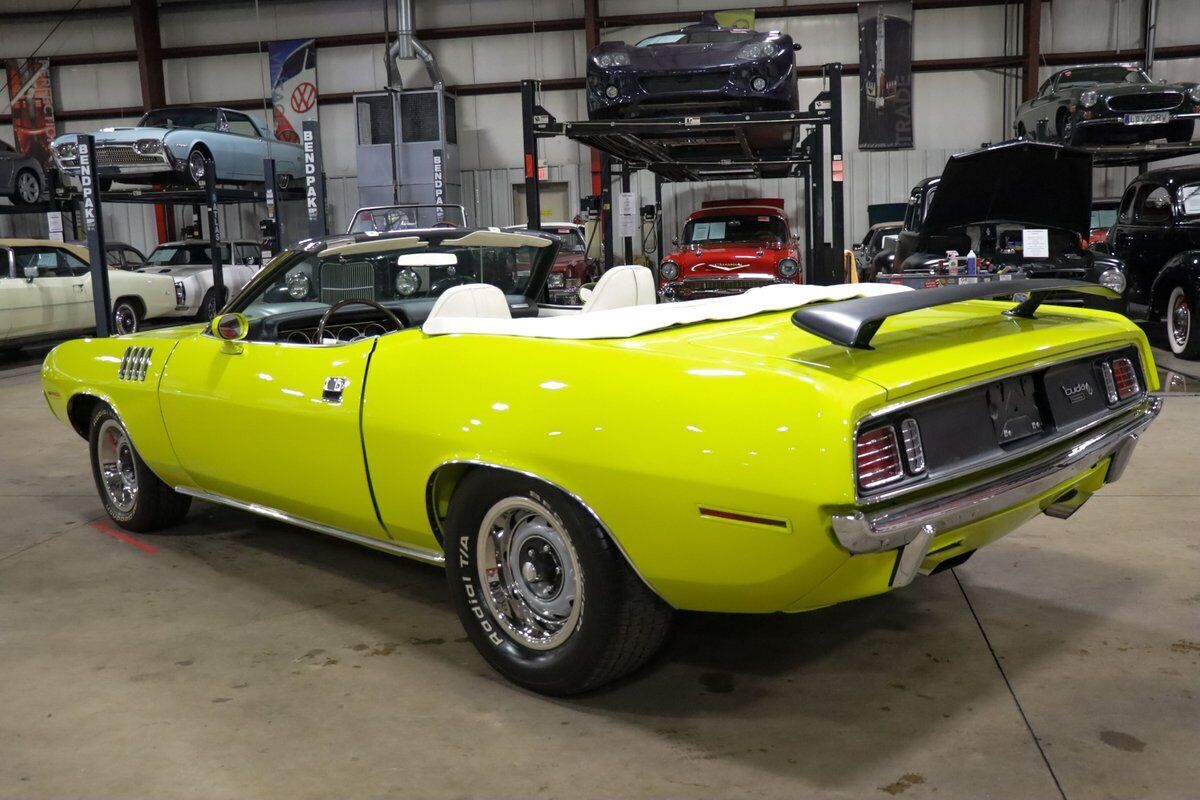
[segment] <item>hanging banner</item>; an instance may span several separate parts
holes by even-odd
[[[912,102],[912,0],[888,0],[884,2],[865,2],[858,5],[860,55],[859,60],[860,96],[859,147],[864,150],[904,149],[913,147]]]
[[[270,42],[268,46],[273,110],[273,126],[275,138],[284,142],[301,143],[300,131],[304,122],[318,120],[317,98],[316,49],[314,39],[290,39]]]
[[[51,167],[50,144],[57,134],[53,106],[48,59],[9,59],[7,63],[8,94],[11,104],[12,123],[15,148],[23,155],[34,157],[45,167]]]

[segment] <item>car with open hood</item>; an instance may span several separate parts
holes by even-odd
[[[689,216],[684,226],[682,240],[675,239],[675,249],[665,255],[659,266],[660,297],[665,301],[689,300],[740,293],[756,287],[778,283],[803,283],[803,275],[798,243],[784,209],[784,200],[777,198],[753,198],[749,199],[703,201],[700,209]]]
[[[218,183],[263,183],[265,158],[275,158],[277,181],[282,189],[303,175],[303,151],[299,145],[275,140],[251,115],[231,109],[205,106],[172,106],[149,111],[133,127],[108,127],[95,132],[95,158],[101,189],[107,189],[112,183],[205,186],[207,163],[211,163]],[[55,138],[51,148],[56,165],[64,173],[79,176],[80,167],[77,139],[73,133]]]
[[[1169,142],[1188,142],[1193,136],[1195,121],[1200,115],[1200,85],[1193,82],[1157,83],[1139,66],[1132,64],[1104,64],[1070,67],[1056,72],[1043,83],[1035,96],[1018,107],[1014,123],[1016,136],[1058,141],[1065,144],[1130,144],[1165,139]]]
[[[797,109],[799,100],[794,51],[800,49],[788,34],[777,31],[764,32],[702,23],[646,37],[632,46],[622,41],[605,41],[591,50],[586,63],[586,92],[590,119],[603,119],[697,112],[764,111],[788,111]]]
[[[1087,249],[1085,243],[1091,229],[1092,163],[1089,153],[1052,144],[1014,141],[950,156],[940,176],[924,179],[912,189],[903,228],[898,236],[891,272],[944,275],[955,253],[960,262],[974,249],[982,272],[1043,278],[1064,278],[1101,284],[1123,295],[1128,284],[1123,263],[1116,257]],[[1084,295],[1059,298],[1063,302],[1081,302],[1116,311],[1123,308],[1120,300]]]
[[[61,344],[47,356],[41,376],[49,410],[84,439],[100,503],[116,526],[143,532],[179,523],[195,497],[445,568],[448,591],[468,638],[490,665],[521,686],[556,695],[596,688],[636,669],[660,647],[674,609],[743,613],[798,612],[901,588],[921,574],[948,569],[1040,513],[1065,518],[1125,471],[1139,435],[1159,412],[1156,369],[1142,332],[1119,314],[1041,304],[1048,292],[1112,293],[1101,286],[1070,281],[1014,281],[1007,287],[1028,300],[990,302],[984,285],[918,291],[880,284],[764,286],[737,296],[655,304],[651,270],[628,264],[605,271],[581,309],[539,308],[558,238],[535,232],[432,228],[308,241],[271,261],[213,322]],[[442,284],[451,268],[468,283]]]

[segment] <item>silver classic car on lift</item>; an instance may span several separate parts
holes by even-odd
[[[136,126],[107,128],[95,132],[97,166],[102,191],[114,182],[140,184],[205,185],[206,159],[211,159],[218,183],[260,183],[264,181],[263,160],[270,157],[275,159],[277,179],[282,189],[303,174],[303,155],[301,146],[273,139],[250,115],[234,110],[215,107],[180,106],[152,110],[143,116]],[[65,173],[79,175],[79,162],[75,135],[67,134],[54,139],[52,150],[57,166]]]
[[[1072,145],[1095,144],[1129,144],[1165,139],[1169,142],[1188,142],[1192,137],[1196,118],[1200,117],[1200,87],[1196,83],[1158,84],[1140,67],[1130,64],[1107,64],[1066,68],[1055,73],[1042,84],[1036,96],[1018,107],[1014,127],[1017,137],[1050,140]]]

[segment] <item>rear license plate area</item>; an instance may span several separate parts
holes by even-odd
[[[1104,388],[1093,361],[1088,360],[1053,367],[1045,372],[1043,379],[1047,403],[1054,425],[1060,430],[1105,414],[1108,408]]]
[[[1024,375],[995,382],[987,387],[985,395],[989,414],[998,445],[1005,446],[1042,433],[1045,425],[1037,398],[1037,387],[1033,375]]]
[[[1149,112],[1147,113],[1132,113],[1124,115],[1124,125],[1130,125],[1163,124],[1168,122],[1170,118],[1169,112]]]

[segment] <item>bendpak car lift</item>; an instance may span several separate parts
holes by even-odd
[[[844,207],[841,63],[830,63],[821,68],[829,86],[818,94],[806,111],[706,114],[657,118],[560,122],[536,101],[540,81],[521,81],[526,209],[529,228],[540,226],[538,139],[563,136],[602,152],[601,197],[605,270],[612,267],[615,252],[612,227],[611,181],[614,162],[619,163],[623,191],[628,191],[630,174],[644,168],[654,173],[656,202],[661,209],[661,185],[663,181],[703,181],[727,179],[796,177],[805,179],[805,202],[808,219],[805,229],[806,272],[810,283],[835,283],[833,266],[844,247]],[[824,125],[829,127],[830,186],[833,258],[825,258],[824,223]],[[632,238],[624,237],[625,261],[632,261]],[[658,261],[664,256],[661,229],[658,237]]]
[[[277,236],[282,237],[278,203],[288,200],[307,200],[309,215],[308,237],[317,238],[327,235],[323,165],[317,135],[313,130],[314,146],[306,149],[305,177],[301,181],[284,189],[277,185],[274,159],[264,159],[264,189],[228,188],[216,185],[213,161],[206,159],[206,185],[202,188],[154,188],[117,191],[100,191],[94,155],[95,149],[94,136],[81,134],[77,137],[81,155],[88,154],[87,158],[81,158],[81,190],[50,202],[58,209],[77,206],[81,211],[84,236],[87,242],[93,291],[97,336],[110,336],[113,330],[111,294],[108,281],[102,208],[107,202],[139,204],[192,205],[199,220],[199,207],[206,206],[211,249],[214,290],[223,291],[224,281],[219,244],[222,240],[217,206],[227,204],[266,203],[268,216],[274,221]],[[56,174],[50,185],[55,186]]]

